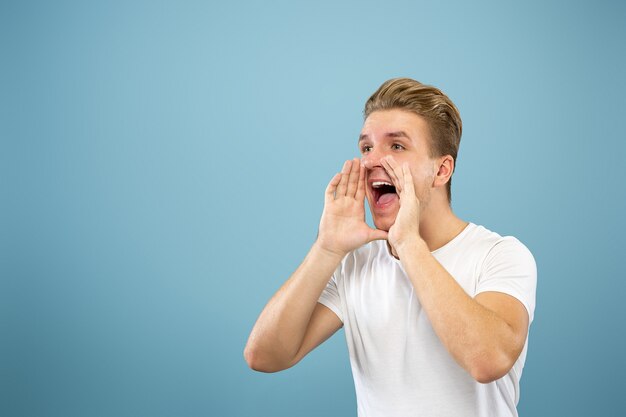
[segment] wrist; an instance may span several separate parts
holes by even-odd
[[[394,246],[396,252],[401,260],[405,255],[414,256],[420,253],[426,253],[430,254],[430,251],[426,243],[420,236],[414,238],[405,240],[401,242]]]
[[[347,255],[347,252],[340,251],[327,248],[319,240],[316,240],[311,249],[311,252],[315,255],[319,256],[330,261],[338,263]]]

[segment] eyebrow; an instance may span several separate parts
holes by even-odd
[[[389,137],[394,138],[403,137],[409,139],[411,138],[403,131],[395,131],[393,132],[389,132],[385,134],[384,133],[384,137]],[[358,141],[359,143],[365,140],[369,139],[369,136],[365,134],[361,134]]]

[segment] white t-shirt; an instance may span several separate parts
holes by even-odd
[[[349,352],[357,399],[358,417],[376,417],[443,416],[458,417],[517,416],[516,406],[519,400],[519,383],[527,351],[527,341],[520,356],[508,374],[492,383],[482,384],[475,381],[451,356],[435,333],[400,262],[390,255],[385,241],[374,241],[350,253],[344,258],[321,295],[319,302],[331,309],[343,323]],[[470,296],[487,291],[503,292],[516,298],[525,306],[532,323],[535,304],[536,276],[536,264],[530,251],[514,237],[503,237],[471,222],[458,236],[432,253]]]

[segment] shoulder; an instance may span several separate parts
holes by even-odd
[[[508,235],[502,236],[497,233],[488,230],[480,225],[483,230],[482,232],[485,237],[485,240],[489,242],[488,247],[488,251],[485,261],[498,261],[508,263],[522,263],[535,268],[535,260],[529,248],[516,237]]]
[[[480,280],[490,276],[500,276],[504,273],[508,276],[518,276],[522,275],[536,279],[536,263],[533,255],[527,246],[514,236],[503,236],[482,226],[470,223],[467,230],[458,243],[453,260],[465,264],[471,263],[476,277]]]
[[[503,236],[480,225],[470,223],[471,229],[467,234],[466,238],[463,243],[468,247],[483,253],[485,258],[502,257],[507,257],[511,256],[516,257],[530,259],[534,262],[534,258],[531,252],[525,244],[515,237],[509,235]]]
[[[503,292],[516,298],[525,306],[529,314],[529,318],[532,323],[534,312],[537,281],[537,269],[534,257],[526,245],[513,236],[502,236],[491,232],[490,244],[479,270],[476,293],[491,291]]]

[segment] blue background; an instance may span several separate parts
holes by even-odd
[[[241,355],[249,332],[263,305],[299,263],[315,238],[326,184],[344,160],[356,155],[364,101],[382,82],[391,77],[406,76],[441,87],[459,107],[465,126],[453,187],[453,209],[462,218],[520,238],[535,254],[539,272],[537,306],[518,410],[523,416],[621,416],[625,362],[623,242],[626,193],[623,183],[626,101],[626,5],[618,1],[450,2],[310,2],[20,1],[0,5],[0,212],[0,416],[355,416],[355,395],[342,331],[292,369],[272,376],[249,371]]]

